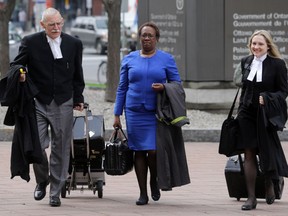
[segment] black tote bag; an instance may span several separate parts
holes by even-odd
[[[239,154],[239,152],[237,149],[237,145],[239,134],[239,125],[238,120],[237,118],[233,116],[233,112],[235,105],[235,104],[239,91],[240,88],[238,88],[237,92],[232,105],[230,109],[229,113],[227,117],[222,124],[220,136],[220,140],[218,152],[220,154],[226,155],[228,157]]]
[[[105,172],[109,175],[124,175],[131,171],[132,171],[133,167],[134,159],[134,152],[128,148],[128,141],[126,136],[124,132],[121,128],[116,128],[113,132],[108,143],[106,143],[105,153],[104,168]]]

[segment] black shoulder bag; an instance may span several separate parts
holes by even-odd
[[[233,116],[233,113],[236,101],[240,89],[239,87],[235,96],[234,100],[229,112],[227,119],[226,118],[222,124],[221,130],[219,147],[218,152],[219,154],[223,154],[227,156],[228,157],[239,154],[237,150],[237,145],[239,133],[239,126],[238,119]]]

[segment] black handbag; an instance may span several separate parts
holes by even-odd
[[[132,171],[133,167],[134,159],[134,152],[128,148],[128,140],[124,132],[121,128],[116,128],[113,132],[108,143],[106,143],[105,153],[104,168],[105,172],[109,175],[124,175],[131,171]]]
[[[228,157],[239,154],[239,152],[237,149],[237,144],[239,137],[239,126],[238,119],[233,116],[233,112],[235,105],[235,104],[239,91],[240,88],[238,88],[237,92],[232,105],[229,112],[227,119],[226,118],[222,124],[221,130],[219,146],[218,153],[226,155]]]

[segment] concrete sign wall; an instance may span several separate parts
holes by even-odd
[[[138,26],[147,21],[152,21],[159,27],[160,31],[160,39],[158,44],[158,48],[165,51],[171,53],[174,57],[177,63],[178,68],[182,77],[186,76],[185,75],[185,51],[186,41],[185,24],[186,26],[185,19],[184,0],[156,0],[152,1],[139,1],[138,9],[139,13],[140,14],[144,13],[143,8],[147,8],[148,13],[142,15],[144,16],[139,15],[139,21]]]
[[[224,45],[223,24],[223,1],[219,0],[160,0],[147,0],[138,2],[138,26],[147,21],[153,21],[160,27],[161,38],[158,47],[169,52],[174,56],[181,75],[182,80],[187,81],[214,81],[224,77],[224,53],[223,49]],[[220,74],[214,71],[216,70],[220,72]]]
[[[234,70],[242,57],[248,55],[249,51],[247,47],[248,39],[253,32],[258,29],[264,29],[270,31],[284,58],[288,62],[288,0],[180,0],[142,0],[138,2],[138,26],[147,21],[153,21],[160,27],[161,38],[158,47],[171,53],[175,58],[181,74],[181,78],[188,83],[216,83],[220,88],[232,81]]]
[[[223,1],[219,0],[185,0],[186,10],[186,32],[187,30],[185,51],[187,60],[186,71],[186,81],[191,82],[203,82],[207,81],[212,82],[220,80],[224,75],[224,23],[223,25],[224,15],[223,11],[224,9]]]
[[[242,57],[250,53],[247,46],[249,38],[254,31],[258,29],[264,29],[270,31],[274,41],[278,47],[285,61],[288,62],[288,9],[288,0],[258,0],[254,1],[248,0],[225,0],[225,66],[225,80],[230,80],[233,74],[231,73],[240,61]]]

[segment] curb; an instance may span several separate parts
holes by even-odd
[[[219,142],[220,138],[220,129],[183,129],[182,132],[183,132],[183,136],[184,142]],[[14,129],[0,129],[0,141],[12,141]],[[288,141],[288,130],[285,130],[282,132],[277,133],[279,134],[280,141]],[[104,136],[105,140],[109,140],[111,133],[112,135],[113,129],[105,129],[105,133]]]
[[[183,136],[184,142],[219,142],[220,130],[215,130],[197,129],[193,130],[187,129],[183,129],[182,132],[183,132]],[[12,129],[1,129],[0,132],[0,141],[12,141],[14,129],[10,128]],[[114,129],[105,129],[104,138],[105,140],[109,140],[110,136],[112,133]]]

